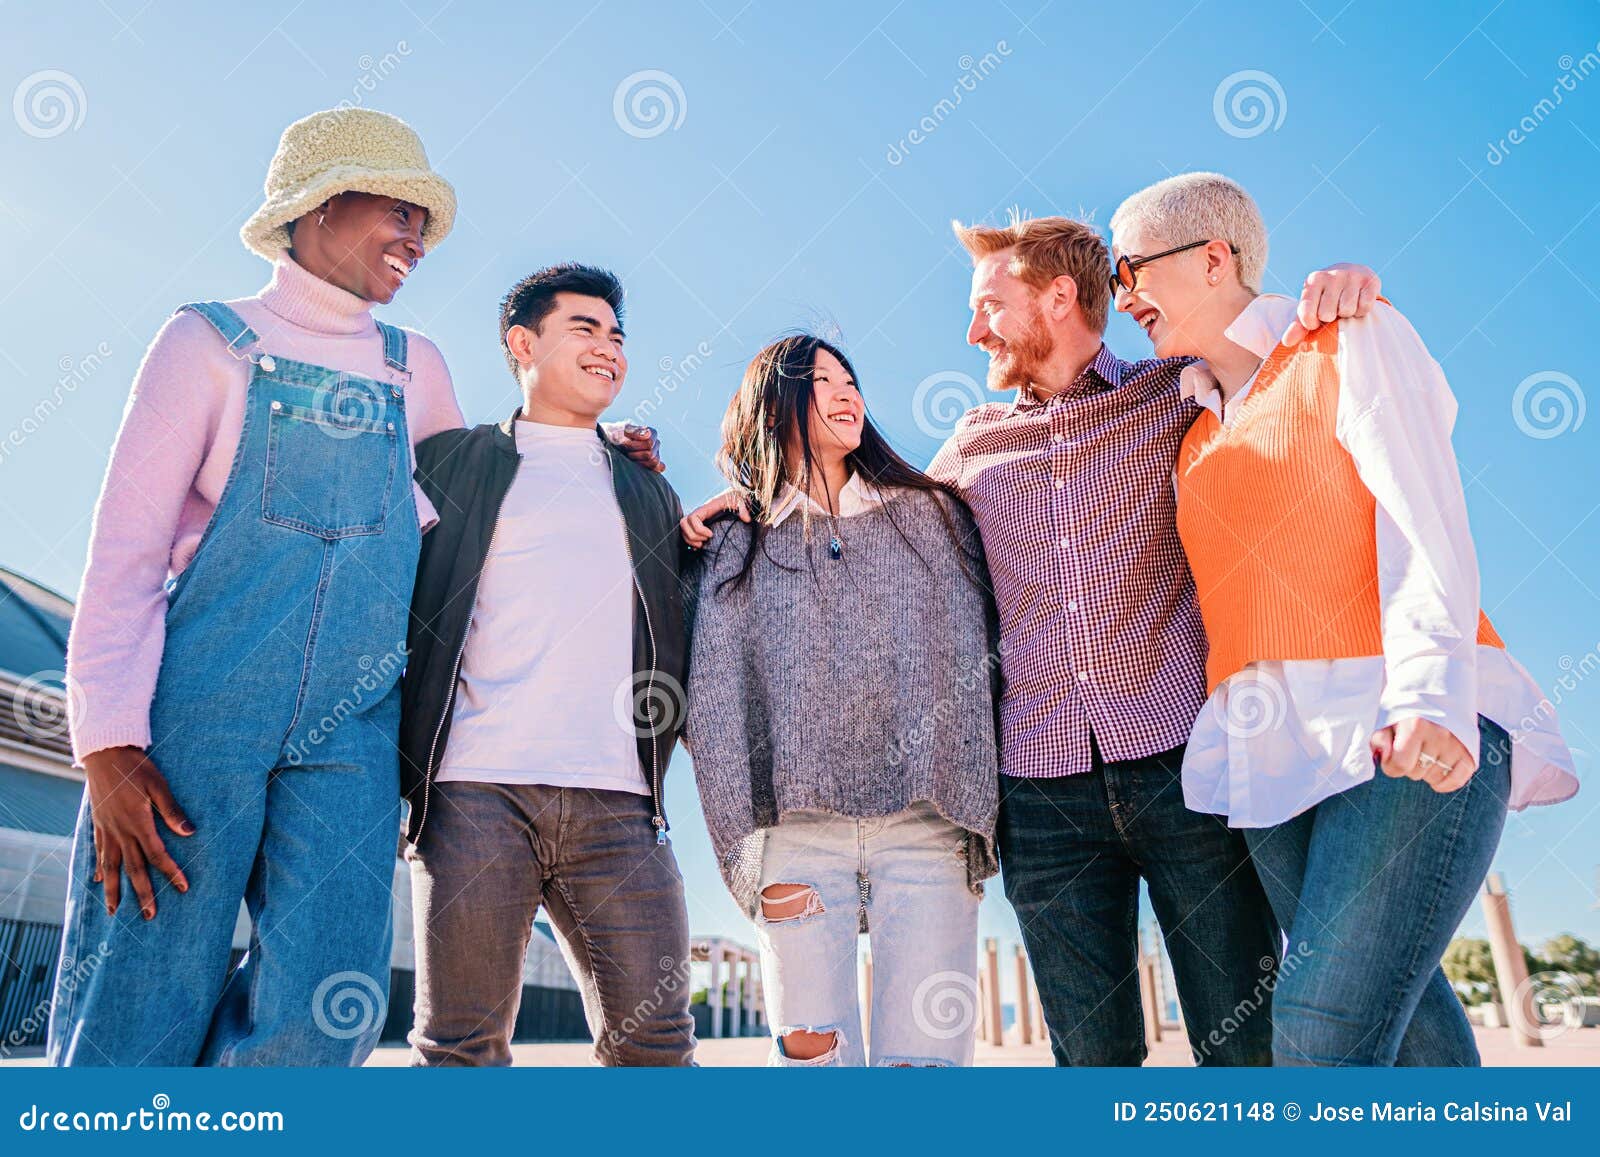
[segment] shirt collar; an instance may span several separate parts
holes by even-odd
[[[863,479],[859,473],[854,471],[838,495],[839,517],[849,517],[883,505],[884,497],[880,489]],[[786,484],[782,496],[776,504],[769,522],[769,526],[776,527],[804,505],[809,506],[813,514],[827,516],[827,511],[807,495],[791,484]]]
[[[1279,345],[1281,336],[1294,319],[1297,303],[1288,297],[1274,294],[1264,294],[1256,297],[1225,330],[1224,337],[1264,359]],[[1197,360],[1182,370],[1179,381],[1181,396],[1212,412],[1220,421],[1223,415],[1223,400],[1220,384],[1205,361]]]
[[[1071,384],[1055,396],[1060,397],[1079,397],[1118,388],[1123,384],[1128,365],[1115,356],[1103,342],[1096,355]],[[1039,397],[1026,387],[1020,388],[1009,412],[1014,413],[1048,404],[1051,399]]]

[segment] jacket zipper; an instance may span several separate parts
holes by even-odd
[[[624,547],[628,558],[630,575],[642,608],[650,647],[650,668],[648,677],[646,703],[653,702],[654,677],[657,665],[657,648],[646,598],[638,578],[621,496],[617,490],[615,472],[610,449],[606,448],[606,462],[611,473],[612,489],[622,518]],[[652,801],[654,809],[652,824],[655,831],[655,842],[659,845],[666,843],[667,829],[661,795],[659,757],[656,729],[652,720],[651,736],[652,760]]]
[[[426,820],[440,738],[457,693],[459,674],[473,619],[471,610],[455,657],[448,691],[431,746],[424,777],[424,794],[421,814],[418,820],[416,838],[413,842],[419,841]],[[498,522],[509,485],[497,504],[486,551],[478,572],[473,581],[471,606],[475,608],[476,592],[481,581],[482,569],[487,565],[498,530]],[[519,465],[522,456],[517,454]]]

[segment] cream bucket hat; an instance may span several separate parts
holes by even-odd
[[[457,202],[451,185],[431,169],[419,137],[406,123],[391,115],[365,108],[342,108],[315,113],[291,124],[283,133],[264,185],[266,201],[241,228],[240,237],[250,250],[272,262],[291,244],[286,226],[335,194],[354,191],[394,197],[422,206],[428,212],[421,240],[430,250],[451,231]]]

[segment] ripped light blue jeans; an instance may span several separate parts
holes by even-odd
[[[774,885],[804,885],[810,890],[777,910],[782,916],[757,915],[765,1002],[774,1037],[772,1066],[863,1066],[870,1060],[875,1065],[971,1065],[978,1008],[977,973],[978,895],[968,886],[963,830],[940,816],[931,804],[921,803],[889,817],[854,819],[821,812],[792,812],[766,833],[761,876],[762,892]],[[872,962],[869,1031],[863,1029],[858,981],[858,939],[863,913],[868,924]],[[834,1045],[817,1058],[802,1060],[785,1055],[783,1036],[796,1031],[834,1035]]]

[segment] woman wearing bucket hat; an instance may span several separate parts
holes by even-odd
[[[347,108],[311,115],[286,129],[266,180],[266,201],[240,231],[246,246],[274,264],[270,282],[255,297],[183,305],[157,334],[138,372],[102,490],[68,655],[74,749],[88,776],[74,847],[64,943],[48,1040],[56,1064],[358,1064],[383,1029],[389,966],[391,891],[398,823],[396,735],[399,685],[420,532],[435,515],[412,481],[411,443],[463,423],[444,360],[427,338],[374,320],[372,305],[390,301],[431,247],[449,235],[457,203],[450,184],[431,170],[417,134],[394,116]],[[242,899],[253,924],[246,960],[230,972],[229,955]]]

